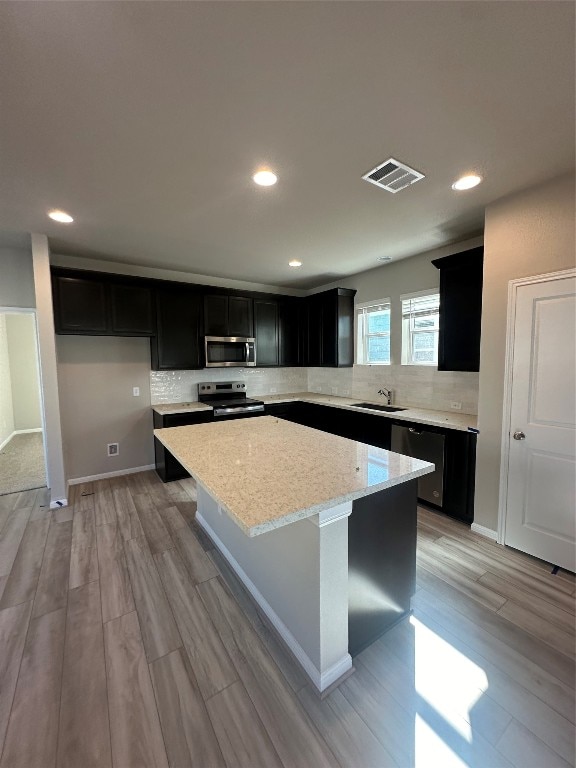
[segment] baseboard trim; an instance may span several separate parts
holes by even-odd
[[[15,430],[14,434],[16,435],[21,434],[25,434],[41,432],[43,431],[42,427],[38,427],[40,428],[25,429],[21,430]]]
[[[471,523],[471,531],[494,541],[497,541],[498,537],[497,531],[484,526],[480,525],[476,523]]]
[[[61,508],[66,507],[68,506],[68,502],[67,498],[51,501],[50,505],[50,509],[57,509]]]
[[[10,441],[14,436],[17,433],[14,431],[1,443],[0,444],[0,450],[2,450]]]
[[[29,429],[21,430],[14,430],[0,445],[0,450],[2,450],[12,439],[15,435],[34,433],[43,431],[42,427],[38,428]]]
[[[96,481],[98,480],[132,474],[155,469],[155,464],[151,464],[145,466],[123,469],[95,475],[68,479],[68,485],[75,485],[83,483]]]
[[[196,516],[197,522],[214,542],[233,570],[242,582],[288,648],[294,656],[319,692],[323,692],[334,683],[342,678],[352,667],[352,659],[348,653],[323,673],[321,673],[305,652],[288,628],[269,604],[249,577],[205,519],[197,511]]]

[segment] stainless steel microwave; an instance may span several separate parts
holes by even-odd
[[[205,336],[205,355],[206,367],[252,367],[256,366],[256,357],[255,338],[251,337],[227,337]]]

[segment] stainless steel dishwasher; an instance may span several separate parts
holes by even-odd
[[[443,434],[428,431],[423,427],[408,427],[393,425],[391,431],[391,451],[409,456],[435,464],[435,471],[431,473],[418,478],[418,497],[422,500],[441,508],[443,503],[444,448],[445,438]]]

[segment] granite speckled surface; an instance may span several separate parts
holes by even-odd
[[[464,431],[477,428],[477,416],[455,412],[437,411],[407,406],[406,410],[390,413],[354,407],[355,403],[359,402],[358,398],[331,396],[308,392],[300,392],[296,393],[258,396],[265,404],[272,404],[299,401],[303,401],[327,405],[389,418],[414,422]],[[152,407],[160,414],[172,414],[211,409],[210,407],[197,402],[156,405]],[[382,400],[375,404],[384,404]],[[399,403],[397,407],[403,407]]]
[[[207,492],[214,498],[248,536],[255,536],[298,520],[313,516],[324,509],[374,493],[418,477],[433,470],[432,464],[346,439],[270,416],[237,420],[154,430],[154,434]]]
[[[155,404],[152,409],[161,415],[166,415],[191,412],[200,411],[209,411],[213,410],[211,406],[195,401],[197,402],[188,402],[168,404]]]

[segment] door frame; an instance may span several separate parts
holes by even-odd
[[[37,384],[39,391],[39,396],[41,417],[42,427],[41,425],[44,456],[44,462],[47,488],[50,488],[49,467],[48,469],[47,452],[46,423],[44,397],[44,390],[42,382],[42,373],[37,309],[35,308],[0,306],[0,314],[23,314],[32,315],[34,326],[35,348],[38,377],[37,378]]]
[[[508,284],[507,315],[503,410],[501,442],[501,452],[498,517],[497,543],[505,545],[508,487],[508,471],[509,463],[512,401],[512,376],[514,359],[516,308],[518,292],[519,288],[533,284],[550,282],[567,278],[576,277],[576,268],[511,280]]]

